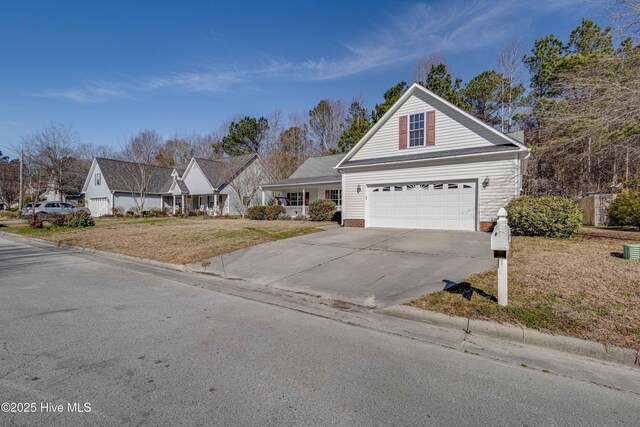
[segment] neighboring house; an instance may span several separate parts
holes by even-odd
[[[149,165],[143,165],[147,179],[141,180],[137,171],[141,169],[138,164],[117,160],[101,158],[94,158],[83,188],[86,204],[93,216],[111,215],[114,208],[125,211],[138,209],[141,203],[140,188],[142,182],[146,188],[143,207],[144,211],[155,209],[171,210],[174,214],[177,208],[203,211],[210,215],[237,214],[242,213],[241,203],[248,204],[255,203],[256,200],[240,200],[240,195],[245,194],[235,190],[237,182],[246,181],[250,176],[257,175],[256,170],[260,165],[255,154],[244,155],[212,160],[192,158],[189,163],[172,167],[164,167]]]
[[[529,153],[520,135],[509,136],[495,129],[417,84],[413,84],[390,109],[349,152],[336,163],[334,169],[341,174],[341,180],[334,180],[332,184],[341,183],[341,203],[343,223],[347,226],[467,230],[489,230],[497,218],[497,210],[521,194],[522,179]],[[262,185],[262,189],[272,189],[280,182]]]
[[[279,203],[285,206],[287,213],[291,215],[302,215],[306,216],[309,204],[319,199],[329,199],[335,202],[339,209],[342,205],[342,177],[339,171],[334,167],[346,154],[335,155],[309,158],[287,179],[262,185],[264,205],[264,191],[270,191]]]
[[[52,184],[50,184],[45,191],[41,194],[40,199],[47,201],[57,201],[77,203],[85,198],[82,193],[64,193],[59,191],[59,189]]]

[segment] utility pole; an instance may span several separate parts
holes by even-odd
[[[20,155],[20,164],[19,171],[20,169],[19,188],[19,200],[18,207],[21,211],[23,207],[23,170],[24,154],[24,150],[21,150]]]

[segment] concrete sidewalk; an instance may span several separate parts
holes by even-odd
[[[443,289],[442,279],[462,280],[475,273],[492,268],[496,264],[489,249],[489,235],[485,233],[450,231],[391,229],[372,229],[329,227],[323,232],[255,246],[212,258],[206,266],[201,263],[189,264],[189,268],[195,271],[206,272],[224,277],[248,280],[263,285],[312,294],[369,307],[383,307],[408,301],[425,294]]]

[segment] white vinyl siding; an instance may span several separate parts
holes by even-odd
[[[187,187],[192,195],[213,194],[213,188],[196,162],[192,160],[191,166],[182,178]]]
[[[420,182],[456,182],[473,180],[477,183],[478,201],[478,221],[491,221],[495,219],[497,211],[517,195],[517,173],[515,156],[511,155],[485,157],[483,160],[474,160],[450,159],[431,163],[427,166],[411,167],[401,167],[397,165],[393,168],[365,171],[345,170],[343,177],[344,192],[343,197],[343,217],[347,219],[365,219],[366,191],[367,186],[376,185],[410,184]],[[482,183],[487,177],[490,183],[486,188],[482,188]],[[361,185],[361,193],[357,192],[357,185]]]
[[[136,210],[138,206],[136,203],[136,199],[130,193],[119,192],[115,192],[113,197],[113,201],[114,207],[124,209],[125,211],[132,210]],[[152,209],[162,209],[160,196],[155,194],[152,195],[148,194],[145,197],[143,208],[144,211],[148,211]],[[138,202],[140,202],[140,198],[137,198]],[[164,198],[168,198],[172,196],[167,196]]]
[[[407,115],[422,113],[427,111],[436,110],[435,119],[435,146],[412,147],[411,155],[424,150],[429,152],[477,147],[495,146],[494,144],[486,139],[490,131],[469,119],[457,116],[459,122],[448,116],[449,110],[441,111],[433,105],[428,102],[428,97],[425,93],[418,91],[408,99],[354,155],[351,160],[357,160],[407,154],[407,150],[400,150],[398,146],[399,124],[399,117]]]

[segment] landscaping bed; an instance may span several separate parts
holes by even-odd
[[[119,219],[96,220],[95,227],[79,228],[54,227],[47,224],[41,229],[30,228],[27,223],[7,223],[1,230],[50,240],[60,243],[79,246],[172,263],[184,264],[201,261],[228,252],[266,242],[293,237],[320,231],[318,227],[327,224],[307,221],[254,221],[242,219],[225,219],[195,218],[181,219],[160,218],[156,219]]]
[[[612,345],[640,350],[640,262],[624,260],[622,256],[622,244],[640,243],[640,232],[625,231],[588,227],[572,238],[558,239],[535,237],[514,237],[509,262],[509,305],[505,308],[475,294],[470,302],[458,294],[439,292],[411,301],[408,305],[452,315],[496,321],[599,342]],[[469,277],[468,281],[475,287],[497,296],[497,280],[496,269]]]

